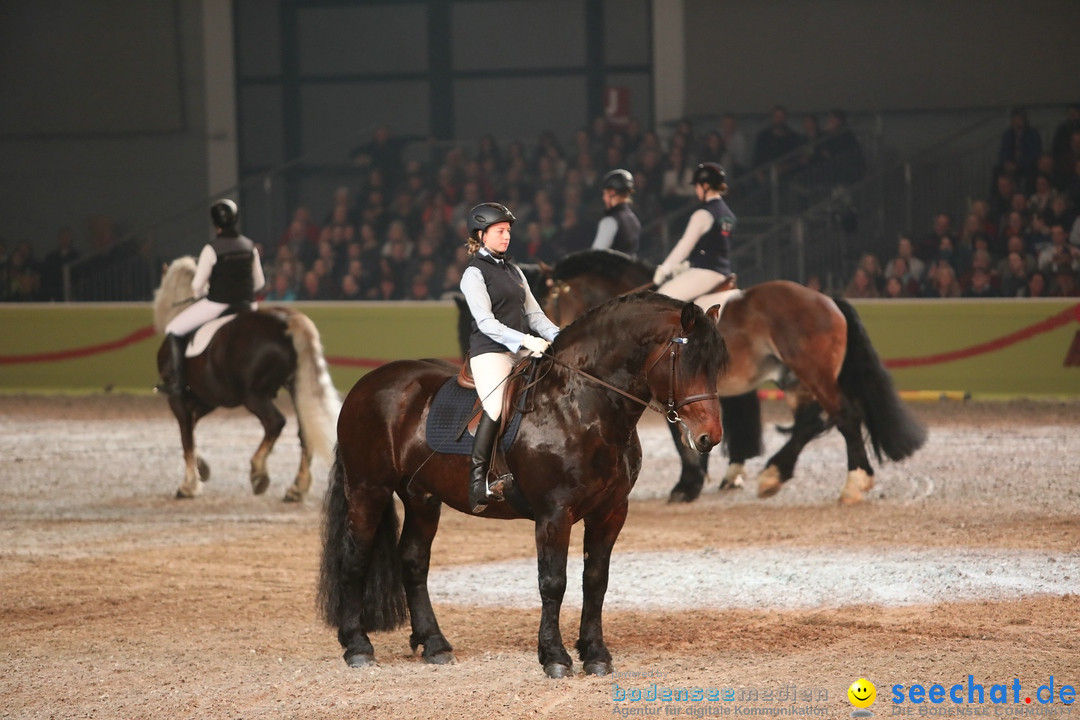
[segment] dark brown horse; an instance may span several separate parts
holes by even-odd
[[[624,297],[593,309],[561,333],[539,365],[526,412],[505,460],[514,478],[505,502],[490,504],[480,518],[527,518],[534,521],[542,611],[538,639],[538,659],[550,677],[569,675],[573,663],[563,644],[559,625],[571,525],[584,520],[583,604],[577,648],[586,673],[602,675],[612,672],[611,656],[604,642],[601,621],[612,549],[626,518],[629,494],[642,464],[636,425],[651,397],[664,403],[670,420],[680,423],[701,452],[720,442],[722,431],[714,385],[727,355],[713,320],[695,306],[656,295]],[[434,395],[459,369],[440,359],[389,362],[361,378],[346,397],[338,422],[338,444],[327,496],[319,593],[323,617],[336,630],[349,666],[374,664],[374,652],[368,632],[396,628],[411,616],[413,650],[422,645],[424,659],[435,664],[453,661],[452,648],[438,626],[426,589],[430,552],[443,504],[467,513],[468,456],[436,454],[426,444],[426,421]],[[405,517],[399,540],[395,492],[404,505]]]
[[[854,308],[845,299],[834,299],[789,281],[769,281],[723,297],[726,301],[717,324],[731,358],[730,370],[717,380],[730,463],[720,487],[741,487],[745,461],[762,453],[760,406],[756,390],[770,380],[786,391],[796,419],[788,442],[768,460],[758,479],[758,496],[772,496],[793,476],[798,457],[805,444],[835,425],[846,442],[848,474],[840,499],[843,503],[858,503],[873,485],[873,472],[862,436],[864,424],[877,457],[898,461],[909,456],[923,445],[927,433],[902,403]],[[640,288],[651,281],[653,266],[608,251],[586,251],[568,256],[553,269],[549,290],[542,302],[549,317],[560,325],[568,324],[590,303]],[[670,500],[688,502],[698,498],[706,475],[708,459],[677,443],[682,461],[681,479],[671,492]]]
[[[186,361],[187,390],[181,396],[169,396],[169,404],[179,423],[185,463],[185,479],[175,494],[177,498],[191,498],[200,494],[211,473],[208,463],[195,450],[194,429],[198,420],[218,407],[245,407],[259,418],[264,430],[263,439],[251,460],[249,479],[255,494],[264,493],[270,482],[266,461],[287,420],[273,402],[281,387],[288,390],[297,414],[301,452],[300,465],[294,482],[285,494],[285,501],[301,502],[311,485],[311,463],[313,450],[329,461],[332,454],[333,430],[341,401],[327,371],[318,331],[307,316],[290,308],[275,308],[252,312],[241,312],[217,330],[204,351]],[[161,332],[190,295],[195,266],[194,258],[183,257],[170,264],[154,297],[155,327]],[[164,380],[172,371],[167,341],[158,350],[158,370]]]

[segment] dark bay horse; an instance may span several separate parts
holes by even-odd
[[[772,497],[793,474],[798,457],[805,444],[835,425],[846,442],[848,471],[840,502],[857,503],[873,485],[873,473],[861,432],[864,425],[877,458],[898,461],[911,455],[925,443],[926,431],[902,403],[854,308],[845,299],[833,299],[790,281],[769,281],[729,295],[717,325],[731,357],[730,370],[717,380],[730,463],[720,487],[741,486],[745,461],[762,453],[762,432],[757,388],[771,380],[784,390],[794,411],[795,421],[788,442],[768,460],[758,479],[758,496]],[[649,264],[607,251],[585,251],[568,256],[552,270],[549,290],[541,303],[550,318],[561,326],[572,321],[588,305],[650,283],[653,269]],[[690,502],[698,497],[707,474],[707,458],[677,442],[683,466],[679,482],[670,493],[671,502]],[[829,422],[821,420],[823,410]]]
[[[566,584],[566,567],[571,525],[584,520],[583,602],[577,648],[585,673],[603,675],[612,672],[611,656],[604,642],[601,621],[612,549],[626,518],[629,494],[642,464],[636,425],[651,397],[666,404],[670,420],[678,422],[701,451],[708,451],[723,435],[714,383],[727,357],[714,320],[695,306],[652,294],[623,297],[592,309],[560,334],[538,367],[528,406],[505,460],[514,477],[505,502],[490,504],[479,517],[534,520],[542,610],[538,638],[538,658],[550,678],[572,673],[572,661],[563,644],[558,620]],[[413,650],[423,645],[423,659],[434,664],[453,661],[452,648],[438,626],[426,587],[430,553],[443,503],[467,514],[468,456],[436,454],[426,445],[426,421],[434,395],[459,368],[441,359],[390,362],[361,377],[346,397],[338,420],[338,443],[326,500],[319,596],[323,617],[336,631],[350,667],[375,663],[369,632],[396,628],[411,616]],[[399,540],[395,492],[404,505],[405,517]]]
[[[273,401],[283,386],[290,394],[298,420],[301,449],[300,465],[292,486],[286,492],[285,501],[301,502],[311,485],[311,463],[313,450],[329,462],[332,455],[334,425],[341,400],[330,379],[317,329],[307,316],[290,308],[280,307],[240,313],[217,331],[203,352],[186,360],[187,390],[180,396],[169,396],[169,405],[179,424],[185,463],[185,478],[176,493],[176,498],[191,498],[200,494],[211,473],[208,463],[195,450],[194,429],[198,420],[218,407],[244,407],[259,418],[265,434],[251,460],[249,478],[255,495],[265,492],[270,482],[266,461],[287,421]],[[168,265],[154,301],[155,326],[160,333],[190,297],[195,260],[185,256]],[[159,372],[163,379],[172,371],[167,341],[160,346],[157,359]]]

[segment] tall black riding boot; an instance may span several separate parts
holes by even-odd
[[[468,503],[473,513],[480,513],[486,508],[489,498],[489,490],[487,479],[498,434],[499,422],[493,419],[485,412],[481,410],[481,417],[475,433],[471,456],[472,463],[468,496]]]
[[[171,376],[169,382],[160,387],[163,392],[170,395],[179,395],[183,393],[186,382],[185,375],[185,353],[187,336],[167,335],[170,345],[171,367]]]

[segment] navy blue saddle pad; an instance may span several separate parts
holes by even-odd
[[[448,379],[437,393],[430,406],[425,430],[427,443],[433,451],[441,453],[467,455],[471,454],[473,437],[467,430],[462,431],[467,418],[471,417],[477,397],[476,389],[461,388],[455,376]],[[512,444],[520,425],[522,413],[515,411],[501,439],[500,446],[503,452],[507,452]]]

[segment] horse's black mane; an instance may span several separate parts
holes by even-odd
[[[642,278],[651,278],[654,270],[652,265],[644,261],[633,258],[621,252],[610,250],[593,250],[589,249],[568,254],[557,263],[553,270],[552,280],[567,280],[587,273],[611,279],[620,279],[632,272],[638,272]]]
[[[706,367],[715,368],[714,374],[718,374],[726,369],[729,357],[726,346],[713,321],[699,308],[691,303],[695,317],[694,325],[688,337],[689,342],[684,346],[683,359],[691,368]],[[565,329],[562,333],[572,335],[580,331],[580,327],[589,327],[597,316],[613,315],[615,320],[622,320],[618,316],[626,305],[637,305],[639,308],[630,308],[636,318],[640,316],[640,305],[653,306],[681,311],[687,303],[647,290],[629,295],[621,296],[591,308]]]

